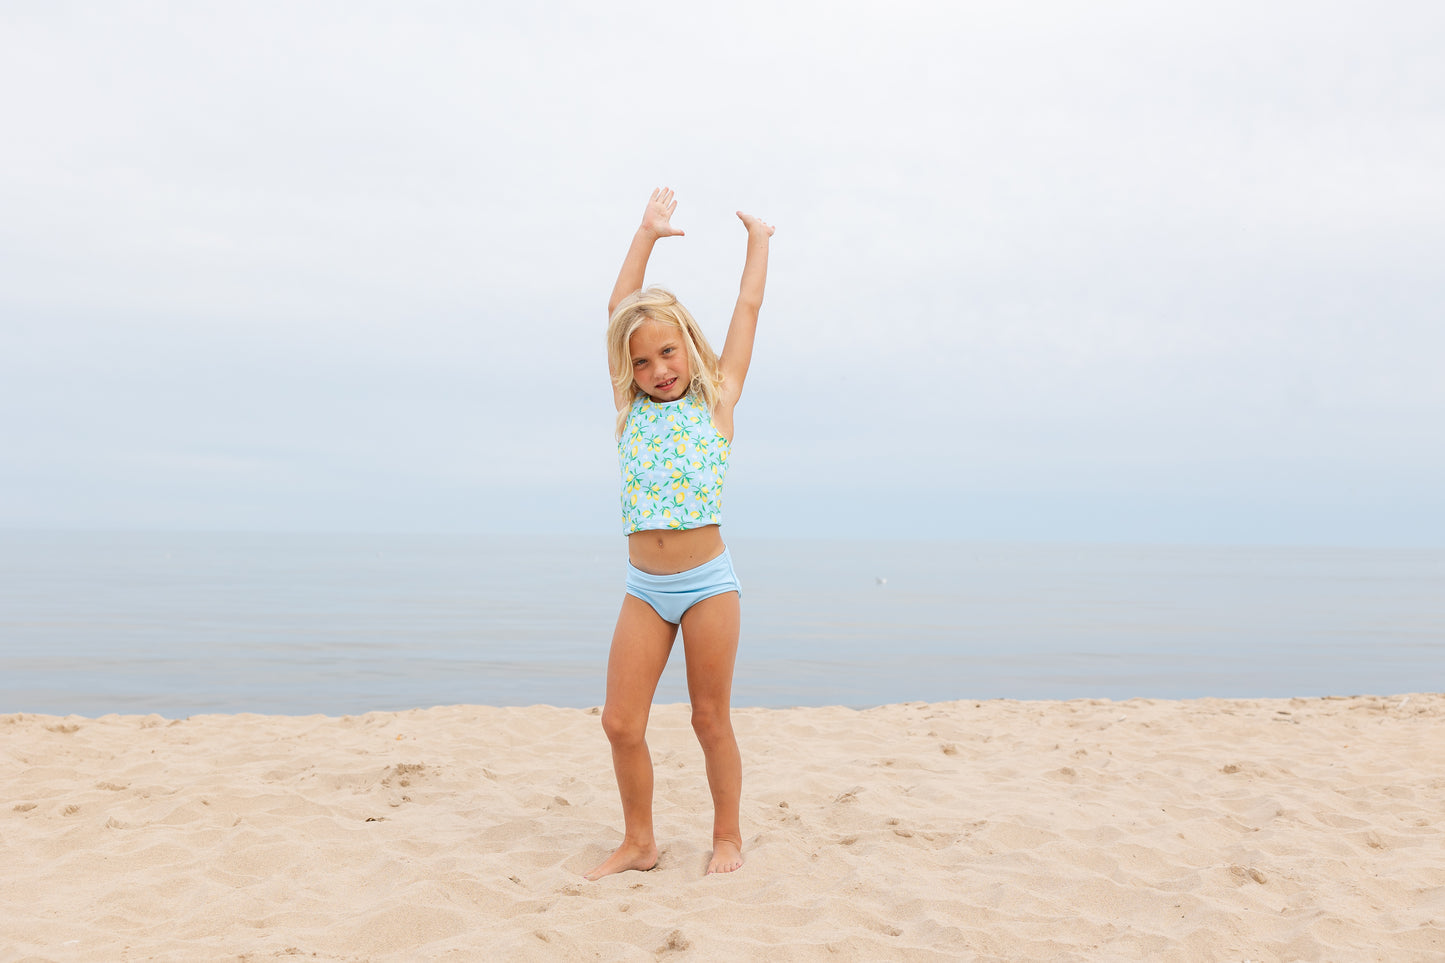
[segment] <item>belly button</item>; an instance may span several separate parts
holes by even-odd
[[[663,538],[659,537],[657,540],[657,548],[662,549],[665,543]]]

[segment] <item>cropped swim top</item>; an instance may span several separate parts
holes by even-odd
[[[622,484],[621,503],[625,534],[658,529],[685,530],[721,524],[721,497],[731,444],[714,426],[708,408],[691,395],[672,402],[657,402],[644,395],[633,402],[618,448]]]

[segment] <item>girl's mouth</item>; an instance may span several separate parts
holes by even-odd
[[[665,391],[671,388],[676,382],[678,378],[675,377],[665,382],[661,383],[656,386],[658,390]]]

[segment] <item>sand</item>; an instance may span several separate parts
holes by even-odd
[[[838,708],[734,711],[745,767],[745,867],[733,875],[705,877],[711,806],[686,706],[657,706],[649,735],[657,770],[658,868],[590,883],[579,878],[620,839],[620,811],[596,709],[453,707],[349,717],[202,716],[0,717],[0,960],[969,960],[1445,960],[1445,694],[1337,699],[911,703],[861,711]]]

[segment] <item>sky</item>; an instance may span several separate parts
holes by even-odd
[[[739,208],[777,225],[754,361],[737,414],[724,529],[757,536],[1445,547],[1445,64],[1440,3],[868,3],[611,4],[121,3],[0,3],[0,529],[604,533],[620,531],[612,412],[603,349],[606,298],[651,189],[672,186],[685,236],[660,242],[647,277],[676,291],[720,348],[745,252]]]

